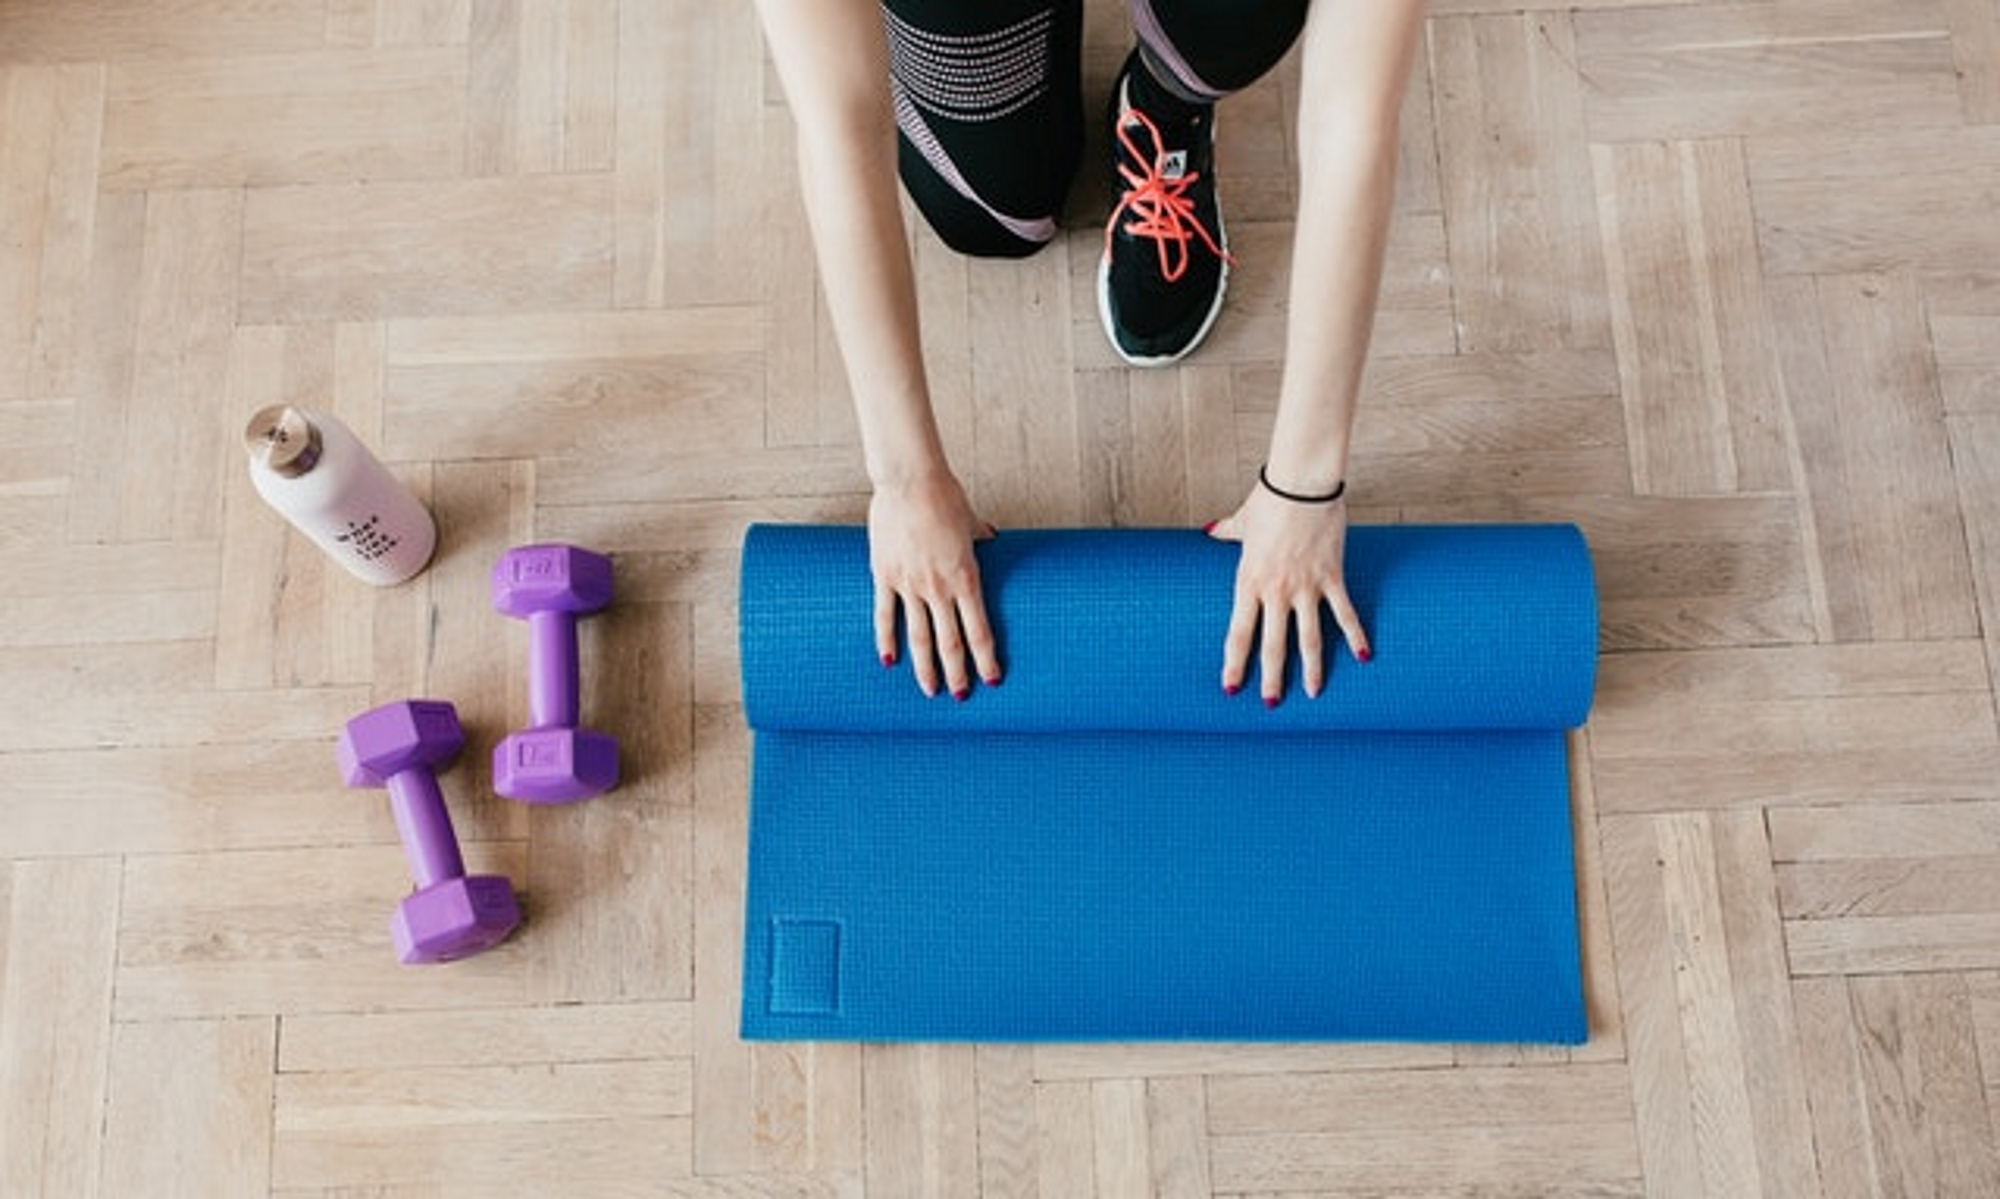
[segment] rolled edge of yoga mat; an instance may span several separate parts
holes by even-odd
[[[1598,608],[1591,558],[1580,530],[1563,524],[1355,526],[1349,529],[1344,574],[1375,651],[1371,663],[1356,662],[1323,612],[1329,654],[1328,685],[1317,699],[1304,695],[1293,657],[1281,706],[1265,709],[1255,669],[1241,694],[1225,696],[1219,678],[1239,548],[1188,529],[1010,530],[976,546],[1005,673],[1002,686],[976,685],[966,702],[922,696],[906,663],[882,667],[872,639],[873,586],[864,527],[760,524],[748,529],[742,551],[739,625],[744,705],[752,728],[861,732],[1175,731],[1264,734],[1335,729],[1398,731],[1572,728],[1585,722],[1593,697],[1598,644]]]

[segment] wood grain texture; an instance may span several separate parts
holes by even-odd
[[[769,1045],[737,1039],[749,745],[738,699],[736,548],[752,520],[858,521],[869,494],[848,387],[812,260],[791,115],[748,4],[619,0],[0,0],[0,549],[0,796],[0,1195],[416,1199],[464,1196],[1505,1197],[1990,1196],[2000,1192],[2000,368],[2000,7],[1987,0],[1435,0],[1403,115],[1393,230],[1352,468],[1357,521],[1576,521],[1591,540],[1601,596],[1601,673],[1592,722],[1570,741],[1591,1040],[1577,1049],[1433,1045]],[[1099,128],[1055,247],[1021,263],[962,260],[909,217],[932,392],[942,439],[984,514],[1006,525],[1198,525],[1239,505],[1266,447],[1283,363],[1299,67],[1291,60],[1222,108],[1218,170],[1237,268],[1211,341],[1176,369],[1128,370],[1102,339],[1093,294],[1108,187]],[[387,918],[410,884],[387,805],[336,777],[333,736],[366,706],[422,694],[458,704],[472,747],[441,779],[469,865],[515,879],[528,924],[499,950],[438,970],[394,963]],[[531,809],[492,795],[489,747],[527,717],[525,631],[490,611],[492,559],[530,540],[579,540],[617,556],[617,602],[582,628],[584,720],[621,738],[625,785],[583,806]],[[381,592],[355,584],[261,504],[237,441],[250,412],[278,401],[323,406],[353,427],[438,517],[442,551],[418,580]],[[1093,112],[1132,36],[1122,3],[1087,0],[1084,74]]]

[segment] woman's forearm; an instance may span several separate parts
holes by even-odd
[[[1345,478],[1352,429],[1372,332],[1394,198],[1399,111],[1422,21],[1422,0],[1371,0],[1367,3],[1316,4],[1305,30],[1299,104],[1299,211],[1292,258],[1284,370],[1268,459],[1271,477],[1290,490],[1306,494],[1327,494]]]
[[[813,200],[811,214],[823,290],[847,368],[870,478],[878,486],[900,484],[944,469],[944,456],[930,402],[922,358],[919,323],[909,251],[893,186],[893,159],[887,188],[845,189],[824,175],[849,171],[851,163],[815,161],[810,151],[802,153],[801,176]],[[840,158],[836,152],[820,158]]]
[[[795,117],[801,189],[811,226],[820,280],[853,392],[868,472],[876,486],[901,486],[948,470],[931,408],[922,355],[914,277],[898,193],[895,128],[887,87],[887,48],[880,9],[874,0],[759,0],[767,36]]]
[[[797,129],[799,170],[821,284],[847,369],[873,492],[869,507],[870,568],[875,580],[874,642],[884,666],[897,664],[906,643],[910,667],[923,693],[968,697],[974,672],[991,685],[1002,677],[996,637],[986,618],[973,540],[992,532],[977,516],[947,462],[930,402],[922,354],[914,274],[899,196],[896,130],[890,93],[887,34],[878,0],[758,0],[767,40],[786,89]]]

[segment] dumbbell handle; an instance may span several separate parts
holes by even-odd
[[[531,612],[527,618],[530,632],[529,661],[529,701],[532,726],[537,728],[576,727],[580,713],[577,627],[575,613],[551,610]]]
[[[415,886],[420,890],[465,875],[465,869],[460,849],[435,772],[425,767],[396,772],[387,779],[389,802]]]

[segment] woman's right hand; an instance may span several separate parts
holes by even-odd
[[[947,471],[904,483],[878,484],[870,505],[868,519],[871,568],[874,579],[874,627],[877,649],[885,667],[899,661],[898,621],[907,640],[909,662],[926,696],[938,695],[941,683],[957,700],[969,697],[973,670],[988,685],[997,685],[1002,677],[996,641],[987,618],[973,541],[994,536],[994,528],[975,514],[958,480]]]

